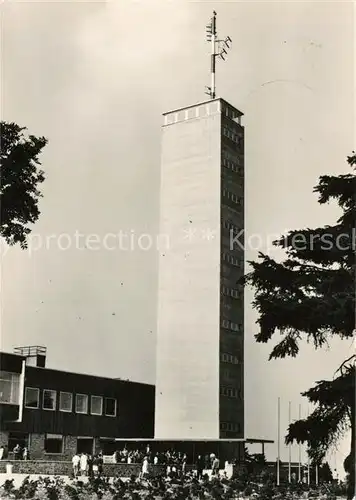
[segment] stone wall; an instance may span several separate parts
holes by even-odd
[[[50,475],[63,475],[67,476],[72,474],[72,463],[69,461],[56,461],[50,460],[46,461],[40,460],[17,461],[11,460],[0,461],[0,473],[6,473],[6,465],[11,464],[13,473],[25,474]],[[141,464],[122,464],[104,464],[103,469],[103,475],[110,477],[118,476],[123,477],[129,477],[132,475],[139,475],[141,468]],[[165,473],[165,466],[150,466],[150,472],[154,475],[160,475]]]
[[[76,453],[77,447],[77,438],[73,436],[65,436],[64,441],[64,454],[63,454],[66,460],[71,460],[71,459],[74,455]]]
[[[32,434],[31,433],[29,446],[30,458],[34,460],[36,459],[40,459],[42,457],[45,443],[45,438],[44,434],[34,434],[36,433]]]

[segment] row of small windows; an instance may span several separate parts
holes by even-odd
[[[223,385],[220,389],[220,395],[236,399],[242,399],[242,394],[240,389],[233,388],[229,387],[223,387]]]
[[[239,362],[238,357],[227,353],[221,353],[221,354],[220,358],[222,362],[226,363],[235,364],[239,364]]]
[[[239,290],[225,286],[222,286],[221,289],[222,295],[231,297],[235,299],[237,299],[241,297],[241,293]]]
[[[220,425],[220,429],[222,430],[229,431],[240,432],[241,427],[239,423],[227,422],[221,422]]]
[[[222,163],[223,166],[228,169],[234,172],[239,173],[242,177],[243,172],[243,168],[237,164],[237,162],[231,160],[226,158],[223,158]]]
[[[223,220],[223,226],[224,228],[230,230],[228,231],[232,231],[233,234],[238,234],[243,230],[241,229],[240,229],[234,224],[228,220]]]
[[[90,415],[103,415],[112,417],[116,417],[117,411],[117,401],[113,398],[104,398],[101,396],[90,396]],[[37,388],[33,388],[27,387],[25,394],[25,407],[32,409],[40,409],[40,390]],[[57,407],[57,391],[48,389],[43,390],[42,403],[42,409],[52,411],[56,411]],[[73,411],[73,394],[68,392],[59,392],[59,411],[68,413]],[[84,414],[88,414],[89,408],[89,396],[82,394],[75,394],[75,413]]]
[[[242,142],[242,138],[241,134],[238,134],[233,130],[225,126],[224,128],[223,126],[223,135],[227,137],[233,141],[234,142],[240,145]]]
[[[59,434],[47,434],[44,435],[44,452],[47,454],[61,454],[64,452],[66,436]],[[23,451],[23,448],[31,448],[31,444],[32,435],[29,433],[25,433],[16,431],[12,432],[10,431],[8,435],[8,449],[13,452],[15,446],[19,446]],[[81,436],[76,438],[76,451],[78,454],[85,453],[93,454],[94,448],[94,438]]]
[[[240,332],[242,331],[242,325],[240,324],[235,323],[229,320],[223,319],[221,323],[221,326],[224,328],[231,330],[231,331]]]
[[[222,253],[222,259],[232,265],[238,267],[242,267],[244,262],[244,261],[243,257],[236,257],[226,253]]]
[[[223,189],[222,192],[222,196],[226,198],[236,205],[241,206],[243,201],[242,197],[238,196],[230,191],[226,189]]]
[[[241,118],[233,109],[226,107],[225,107],[224,111],[225,115],[233,120],[237,119],[239,124],[240,124]]]

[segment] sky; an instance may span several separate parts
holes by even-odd
[[[232,37],[232,46],[225,63],[217,63],[217,93],[244,113],[245,138],[245,194],[246,260],[253,260],[260,250],[276,255],[269,242],[290,229],[332,224],[340,214],[334,205],[319,206],[313,190],[321,174],[347,173],[346,156],[354,149],[353,100],[353,6],[351,2],[288,1],[226,2],[163,0],[125,0],[104,2],[6,1],[2,4],[2,79],[1,118],[27,127],[31,134],[46,136],[49,140],[41,158],[47,181],[42,185],[41,216],[34,228],[28,251],[2,245],[1,294],[1,349],[11,351],[17,345],[45,345],[48,350],[48,367],[127,379],[155,383],[155,351],[157,267],[157,250],[124,249],[86,248],[82,240],[90,234],[102,239],[108,232],[130,234],[135,242],[141,233],[157,234],[162,112],[206,100],[204,85],[209,85],[209,45],[205,40],[205,27],[214,8],[218,14],[218,34]],[[257,313],[252,308],[253,291],[247,291],[245,301],[245,357],[246,437],[276,439],[277,398],[281,397],[281,428],[283,433],[288,423],[288,401],[292,401],[292,419],[297,417],[299,403],[304,415],[309,409],[300,394],[319,379],[331,377],[351,348],[350,342],[333,342],[328,350],[315,352],[312,346],[303,345],[299,358],[268,362],[272,346],[255,343]],[[332,454],[330,466],[339,468],[347,450],[348,441]],[[276,459],[276,447],[272,444],[266,451],[270,459]],[[287,448],[282,445],[282,458],[287,458]],[[293,446],[292,459],[297,461],[297,450]],[[79,244],[74,235],[83,234]]]

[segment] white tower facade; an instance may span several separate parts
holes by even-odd
[[[162,134],[161,181],[160,196],[160,234],[169,239],[169,247],[159,253],[158,323],[157,327],[155,439],[211,439],[243,437],[244,417],[243,394],[243,291],[235,284],[243,272],[244,255],[242,245],[233,241],[232,234],[242,233],[244,223],[243,208],[244,184],[243,180],[244,132],[241,122],[242,113],[222,99],[214,99],[199,104],[165,113]]]

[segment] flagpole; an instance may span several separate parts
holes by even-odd
[[[277,414],[278,412],[277,419],[278,434],[277,443],[277,484],[279,487],[280,483],[280,397],[278,397],[278,407]]]
[[[301,443],[299,443],[298,450],[298,482],[301,483]],[[301,420],[301,404],[299,404],[299,420]]]
[[[289,455],[288,472],[288,478],[290,484],[291,482],[291,444],[289,442]],[[289,427],[291,424],[291,401],[289,401]]]
[[[310,485],[310,460],[309,453],[308,453],[307,470],[307,483],[309,487]],[[309,418],[309,407],[307,413],[307,418]],[[307,442],[308,444],[308,449],[309,447],[309,441]]]

